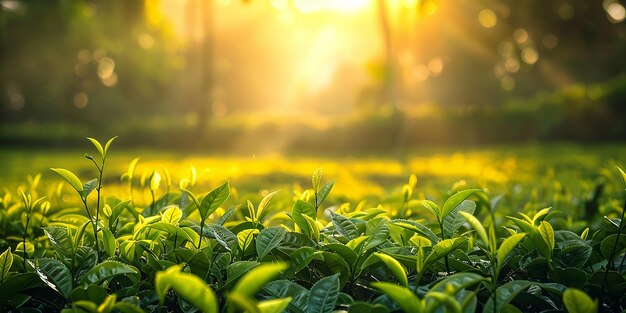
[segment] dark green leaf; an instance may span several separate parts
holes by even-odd
[[[209,233],[210,237],[214,238],[219,244],[229,251],[236,251],[238,246],[238,239],[236,235],[226,228],[212,223],[209,227]]]
[[[486,303],[484,308],[483,313],[493,313],[500,312],[502,308],[514,299],[518,294],[532,286],[533,282],[522,280],[519,280],[510,282],[498,287],[496,294],[496,307],[494,312],[494,299],[490,298]]]
[[[81,281],[81,285],[87,285],[98,284],[106,280],[119,275],[126,275],[130,277],[135,280],[139,280],[140,273],[134,266],[128,265],[120,262],[108,260],[97,265],[87,272]]]
[[[464,200],[459,204],[445,217],[443,219],[445,238],[451,238],[455,235],[457,230],[461,227],[466,220],[459,212],[465,212],[469,214],[473,214],[477,205],[472,201],[468,200]]]
[[[333,275],[322,279],[313,285],[309,293],[307,305],[307,313],[332,313],[334,309],[339,296],[340,288],[340,283],[337,275]]]
[[[36,273],[45,284],[49,286],[60,294],[65,298],[68,299],[73,288],[72,275],[69,269],[61,262],[57,260],[44,258],[35,260],[35,262],[29,261],[36,270]]]
[[[607,260],[610,264],[614,258],[621,254],[626,248],[626,234],[620,235],[619,240],[616,245],[617,238],[617,234],[613,234],[608,236],[602,241],[601,246],[601,250],[602,254]]]
[[[43,229],[56,253],[60,256],[67,259],[72,259],[74,256],[74,244],[68,228],[54,226],[52,227],[47,227]]]
[[[283,227],[269,227],[264,229],[257,235],[256,242],[256,251],[259,259],[263,259],[271,250],[279,246],[284,237],[287,232]]]
[[[5,278],[9,272],[13,263],[13,255],[12,255],[10,247],[6,250],[0,256],[0,282],[3,282]]]
[[[252,269],[260,265],[262,263],[251,261],[239,261],[231,264],[227,266],[226,271],[227,269],[227,280],[225,284],[227,285],[235,281],[240,277],[247,273]]]
[[[353,239],[359,236],[358,230],[354,223],[349,219],[345,217],[335,213],[331,212],[331,219],[333,224],[335,228],[341,235],[345,237],[349,240]]]

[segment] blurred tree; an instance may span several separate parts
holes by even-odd
[[[167,109],[167,89],[176,66],[175,51],[164,39],[168,37],[168,31],[149,9],[153,7],[150,0],[93,0],[51,0],[47,1],[2,1],[0,35],[2,55],[0,62],[0,121],[31,121],[74,122],[80,121],[94,125],[103,124],[115,118],[141,116],[148,111],[162,111]]]

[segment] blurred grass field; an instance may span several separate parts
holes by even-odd
[[[401,195],[401,188],[411,174],[417,175],[417,183],[414,199],[443,199],[446,191],[462,188],[478,187],[494,195],[506,195],[506,210],[538,209],[541,205],[553,207],[580,218],[586,202],[590,201],[601,184],[605,193],[614,191],[617,179],[613,173],[614,165],[623,165],[626,158],[626,145],[608,145],[588,146],[561,144],[547,145],[537,145],[493,147],[467,150],[433,149],[413,152],[402,156],[378,155],[346,156],[337,155],[324,157],[273,154],[255,155],[205,155],[181,151],[112,149],[109,155],[104,180],[104,194],[116,194],[122,197],[130,197],[128,183],[122,183],[120,178],[133,158],[140,157],[135,176],[148,175],[154,170],[171,176],[171,189],[176,190],[181,179],[191,178],[193,166],[197,173],[197,184],[193,187],[196,192],[205,192],[220,183],[229,180],[236,191],[230,201],[232,205],[240,205],[248,199],[259,201],[262,196],[273,190],[281,190],[276,209],[283,209],[283,203],[289,203],[291,197],[310,187],[310,175],[318,166],[324,169],[324,180],[336,180],[332,198],[335,204],[349,203],[354,206],[364,199],[369,206],[395,202]],[[61,180],[48,169],[52,167],[66,168],[75,172],[84,181],[97,176],[92,164],[84,156],[85,152],[93,153],[87,143],[84,150],[0,149],[0,185],[11,190],[27,185],[30,178],[41,172],[40,189],[51,193]],[[135,193],[139,202],[149,203],[151,195],[136,188]]]

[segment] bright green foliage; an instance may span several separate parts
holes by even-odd
[[[0,256],[0,282],[3,282],[7,276],[10,270],[13,263],[13,256],[10,248],[3,252]]]
[[[169,289],[173,289],[178,294],[197,307],[205,313],[219,313],[217,299],[212,290],[200,279],[194,275],[182,272],[180,265],[175,265],[162,272],[158,272],[155,277],[155,289],[158,295],[160,304],[163,305],[167,293]]]
[[[597,301],[592,300],[587,294],[582,291],[575,288],[568,288],[563,294],[563,302],[569,313],[596,313],[598,309]]]
[[[98,170],[99,177],[83,183],[74,173],[64,169],[53,169],[74,191],[64,190],[61,183],[44,189],[37,175],[15,192],[6,188],[0,196],[0,227],[2,251],[0,255],[0,311],[47,312],[224,312],[295,313],[348,311],[361,313],[420,312],[594,312],[600,308],[607,312],[624,311],[626,240],[623,231],[623,194],[621,182],[605,187],[611,191],[586,207],[596,206],[606,218],[596,216],[588,222],[578,221],[562,209],[562,188],[540,202],[540,192],[506,196],[491,196],[487,188],[463,190],[458,186],[432,194],[416,189],[417,177],[411,176],[408,183],[390,191],[388,198],[352,202],[330,194],[336,181],[323,182],[321,169],[314,170],[309,186],[298,186],[282,192],[264,190],[259,194],[243,193],[226,182],[205,189],[195,168],[179,180],[164,167],[141,169],[135,157],[123,177],[131,187],[122,193],[112,188],[101,194],[105,158],[113,140],[104,145],[90,138],[102,161],[86,156]],[[514,217],[509,209],[499,209],[508,206],[520,210]]]

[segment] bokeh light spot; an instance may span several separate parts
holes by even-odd
[[[108,57],[103,57],[98,63],[98,70],[97,68],[98,76],[103,80],[108,78],[114,74],[115,64],[115,63],[112,59]]]
[[[574,9],[572,5],[568,4],[563,4],[561,5],[560,5],[557,11],[558,14],[560,18],[562,18],[564,20],[569,20],[573,18],[574,14]]]
[[[440,75],[443,70],[444,66],[442,58],[438,57],[431,59],[428,63],[428,68],[434,77]]]
[[[151,35],[147,34],[141,34],[138,39],[138,43],[142,48],[147,50],[148,49],[152,48],[154,45],[154,39]]]
[[[606,9],[608,16],[610,22],[615,23],[620,23],[624,21],[626,17],[626,10],[624,6],[618,3],[609,3]]]
[[[544,36],[542,40],[542,44],[545,45],[543,46],[549,49],[552,49],[556,47],[558,43],[558,37],[553,34],[548,34]]]
[[[519,28],[515,30],[513,34],[514,41],[521,45],[527,42],[529,38],[528,32],[524,29],[523,28]]]
[[[536,49],[531,47],[527,47],[522,50],[521,57],[524,62],[528,64],[533,64],[537,62],[539,58],[539,55]]]
[[[83,92],[78,92],[80,93],[76,93],[73,100],[73,103],[76,108],[81,109],[85,108],[87,105],[89,100],[87,94]]]
[[[288,2],[287,0],[270,0],[271,5],[276,9],[281,11],[286,9],[287,8],[289,3]]]
[[[510,58],[507,58],[504,64],[505,70],[510,73],[514,73],[518,72],[520,68],[520,64],[518,60],[517,59],[513,57],[508,57]]]
[[[491,10],[487,9],[484,9],[480,11],[478,19],[479,19],[479,22],[483,27],[488,28],[493,28],[497,23],[497,17],[495,13]]]
[[[501,88],[506,91],[512,91],[515,87],[516,84],[515,79],[509,76],[506,76],[501,79]]]

